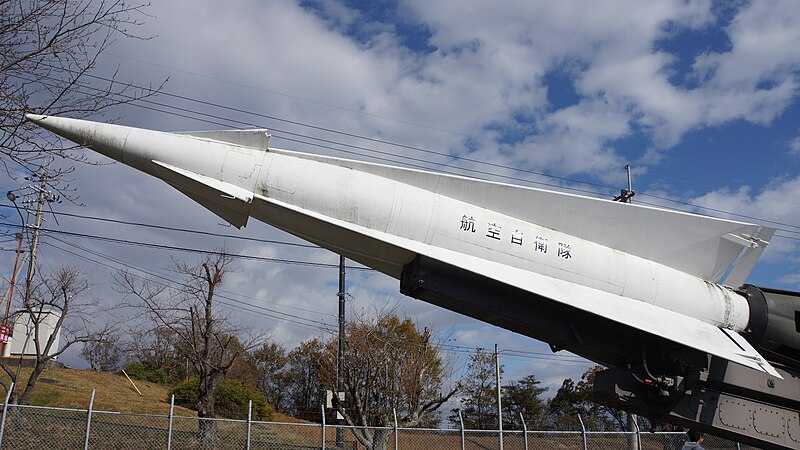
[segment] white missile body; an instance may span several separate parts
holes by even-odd
[[[268,148],[269,136],[265,130],[168,133],[72,119],[29,115],[31,121],[64,137],[163,180],[235,226],[244,226],[250,216],[399,279],[404,267],[419,256],[501,283],[736,363],[777,376],[777,372],[738,332],[745,331],[751,314],[745,297],[719,283],[736,287],[744,282],[775,230],[751,224],[448,175]]]

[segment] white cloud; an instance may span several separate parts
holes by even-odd
[[[800,223],[800,177],[786,179],[777,179],[755,194],[749,186],[743,186],[733,189],[726,188],[713,191],[693,199],[689,202],[705,207],[712,208],[715,215],[720,215],[719,211],[726,211],[744,216],[729,216],[732,220],[749,221],[746,217],[755,217],[760,218],[763,225],[780,229],[778,235],[788,236],[788,238],[775,237],[765,252],[764,258],[769,261],[774,261],[787,258],[790,254],[797,251],[800,228],[790,225]]]
[[[287,0],[229,2],[225,8],[203,2],[176,1],[156,3],[147,27],[158,38],[152,41],[125,41],[113,52],[203,76],[119,60],[132,80],[157,80],[162,72],[175,74],[166,90],[238,108],[367,136],[373,136],[439,151],[509,165],[569,174],[588,173],[615,184],[624,178],[624,161],[612,144],[642,128],[652,136],[657,151],[675,145],[690,130],[740,119],[766,124],[775,118],[797,94],[799,10],[792,2],[746,4],[727,30],[732,46],[729,50],[700,55],[693,64],[698,85],[690,89],[672,84],[669,76],[676,56],[656,49],[657,42],[685,29],[700,29],[714,23],[710,1],[668,2],[613,1],[593,7],[571,2],[505,3],[408,0],[400,8],[430,32],[431,53],[415,54],[402,46],[390,27],[372,25],[369,43],[358,42],[343,31],[359,23],[360,15],[339,2],[323,2],[324,19]],[[220,228],[218,219],[161,183],[121,167],[80,170],[83,200],[98,214],[142,221],[286,240],[287,234],[253,223],[244,231]],[[234,280],[237,289],[268,304],[284,304],[311,310],[335,312],[334,272],[243,261]],[[356,273],[352,275],[353,308],[364,308],[372,302],[400,302],[405,312],[444,327],[465,326],[464,342],[472,346],[496,342],[520,343],[492,326],[470,333],[474,321],[397,294],[398,281],[382,276]],[[800,179],[780,181],[757,195],[745,188],[716,191],[693,200],[708,206],[789,223],[800,223],[792,198],[800,198]],[[545,75],[567,64],[579,102],[559,109],[549,103]],[[125,124],[165,130],[225,127],[132,109]],[[232,251],[289,259],[318,258],[312,251],[230,242]],[[280,341],[290,346],[310,335],[310,330],[242,312],[242,319],[272,327]],[[177,245],[212,249],[219,240],[163,235],[157,236]],[[136,253],[134,262],[148,267],[166,264],[151,253]],[[521,138],[509,143],[501,130],[520,130]],[[402,155],[420,156],[406,149],[381,148]],[[275,128],[305,133],[309,132],[283,123]],[[301,145],[276,138],[274,142],[302,150]],[[262,119],[242,115],[241,119],[262,124]],[[141,231],[141,240],[152,240],[152,232]],[[792,141],[793,152],[800,154],[800,142]],[[464,144],[467,139],[475,143],[473,151]],[[790,249],[776,240],[772,247]],[[647,161],[659,160],[651,151]],[[126,249],[113,250],[121,258]],[[101,225],[91,231],[104,234]],[[335,262],[330,254],[320,258]]]
[[[790,149],[791,154],[796,156],[800,156],[800,137],[798,137],[789,142]]]
[[[800,273],[792,273],[794,274],[790,274],[786,275],[779,280],[782,283],[789,285],[794,285],[796,289],[797,288],[800,287]]]
[[[403,47],[391,24],[374,24],[340,2],[319,2],[318,15],[291,2],[241,3],[226,9],[180,1],[156,6],[158,18],[148,24],[158,36],[158,48],[137,43],[132,49],[144,59],[282,93],[253,95],[253,90],[219,89],[219,84],[180,85],[180,89],[202,89],[205,95],[226,97],[220,102],[258,111],[280,111],[281,116],[360,134],[380,137],[458,155],[467,153],[466,139],[476,143],[479,157],[519,166],[565,174],[587,173],[615,181],[620,158],[613,144],[641,129],[650,134],[657,150],[675,146],[687,131],[741,119],[763,124],[775,119],[797,93],[798,50],[794,50],[800,15],[790,2],[746,5],[727,29],[733,47],[726,51],[698,55],[693,71],[701,83],[691,89],[674,85],[669,78],[676,56],[657,49],[657,43],[687,29],[702,29],[715,24],[710,1],[660,2],[655,5],[632,1],[612,1],[590,8],[573,2],[497,4],[409,0],[396,7],[409,20],[429,30],[432,52],[418,55]],[[568,65],[580,102],[558,110],[549,103],[545,75]],[[366,45],[345,34],[348,27],[368,29],[370,38]],[[651,153],[640,163],[658,163],[654,148],[641,148]],[[521,137],[509,145],[502,130],[512,130]]]

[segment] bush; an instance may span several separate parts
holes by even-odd
[[[218,387],[215,393],[215,409],[217,413],[225,417],[235,419],[243,419],[247,417],[248,405],[248,401],[252,401],[252,420],[267,421],[272,420],[272,409],[261,392],[253,385],[233,381],[223,380]]]
[[[170,390],[168,395],[170,396],[175,395],[175,404],[181,406],[191,409],[196,409],[199,395],[199,381],[198,377],[193,377],[185,381],[179,383]]]
[[[133,379],[147,381],[162,384],[167,384],[169,380],[169,376],[166,370],[162,368],[152,369],[137,361],[130,361],[123,366],[123,370],[127,375]]]
[[[252,420],[267,421],[272,420],[273,412],[265,397],[255,386],[245,383],[227,380],[222,380],[215,391],[214,398],[215,413],[219,416],[232,419],[247,419],[248,402],[252,400]],[[196,376],[186,381],[180,383],[173,388],[168,395],[175,395],[175,404],[196,410],[199,393],[199,380]]]

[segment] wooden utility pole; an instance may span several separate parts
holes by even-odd
[[[499,349],[498,344],[495,344],[495,357],[496,379],[497,407],[498,420],[499,440],[499,450],[503,450],[503,434],[502,411],[501,388],[500,363],[499,353]]]

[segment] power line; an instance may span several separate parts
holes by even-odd
[[[567,177],[562,177],[541,172],[509,166],[451,154],[400,143],[314,125],[304,122],[296,121],[256,112],[233,107],[168,92],[163,90],[156,93],[160,95],[212,107],[237,113],[244,114],[310,129],[365,141],[443,157],[449,160],[456,160],[518,172],[526,173],[569,182],[615,190],[615,187],[585,181]],[[238,124],[262,128],[262,125],[224,117],[177,106],[134,97],[119,93],[113,94],[133,102],[128,104],[163,113],[222,126],[231,127],[228,124],[175,113],[141,105],[136,103],[146,103]],[[97,75],[89,74],[84,74],[86,77],[141,90],[147,90],[147,88],[131,83],[125,83]],[[573,190],[578,190],[571,187],[556,184],[539,182],[523,179],[518,179],[521,181]],[[79,83],[75,83],[81,87],[97,91],[101,89]],[[482,173],[503,178],[510,178],[496,173],[477,171]],[[278,130],[272,127],[266,127],[272,130],[289,134],[298,135],[284,130]],[[346,143],[327,140],[329,142],[345,146],[353,146]],[[432,161],[422,160],[426,163],[440,166],[443,164]],[[358,147],[371,152],[384,153],[374,149]],[[322,141],[326,140],[308,135],[301,136]],[[408,159],[414,159],[406,156],[399,156]],[[471,170],[464,168],[457,168],[461,170]],[[597,193],[590,191],[582,191],[592,193]],[[53,81],[61,81],[54,78]]]
[[[101,236],[46,228],[41,228],[44,232],[61,234],[69,236],[98,240],[106,242],[173,251],[201,254],[213,254],[218,255],[222,253],[218,251],[205,249],[201,249],[160,244]],[[273,258],[250,255],[229,253],[229,256],[236,258],[276,263],[297,265],[310,267],[329,268],[339,268],[338,264],[333,264],[289,259]],[[367,267],[355,266],[347,266],[348,270],[367,271],[376,271]],[[11,227],[19,227],[19,225],[6,223],[0,223],[0,226]]]
[[[336,130],[255,112],[214,103],[164,91],[157,92],[169,97],[235,112],[241,113],[344,136],[446,157],[518,172],[524,172],[561,180],[598,187],[613,189],[613,187],[566,177],[560,177],[538,172],[448,154],[422,148]],[[192,112],[192,113],[227,121],[258,127],[259,125],[179,107],[136,98],[124,94],[114,93],[131,101],[130,105],[226,127],[230,125],[166,111],[137,104],[143,102],[159,105],[168,108]],[[640,192],[640,195],[695,208],[752,220],[800,229],[799,226],[731,212],[703,206],[692,203]],[[459,170],[508,179],[521,182],[536,184],[594,195],[606,195],[604,193],[544,182],[540,182],[494,173],[459,167]],[[280,138],[308,145],[395,163],[400,163],[413,167],[430,170],[426,167],[412,165],[404,162],[367,155],[285,137]],[[147,91],[147,88],[130,83],[124,83],[97,75],[85,74],[86,77]],[[388,154],[377,150],[339,142],[335,143],[339,145],[360,148],[370,152]],[[647,202],[639,202],[645,205],[664,208],[666,206]],[[325,142],[335,142],[308,135],[304,137]],[[82,87],[99,91],[96,87],[77,84]],[[427,164],[442,165],[433,161],[421,160]],[[440,172],[454,174],[453,172],[440,170]],[[399,156],[408,159],[420,160],[404,156]]]
[[[52,238],[64,244],[80,250],[94,255],[127,267],[131,267],[149,274],[153,272],[148,272],[141,268],[142,267],[135,266],[125,261],[91,249],[53,237]],[[303,312],[332,317],[336,318],[336,315],[297,307],[292,305],[284,305],[273,302],[278,306]],[[247,299],[257,301],[267,301],[267,300],[251,297],[222,289],[221,292]]]
[[[560,177],[552,175],[454,155],[399,143],[313,125],[303,122],[284,119],[279,117],[255,112],[189,97],[164,91],[159,91],[165,96],[238,113],[245,114],[348,137],[445,157],[454,160],[460,160],[507,170],[532,174],[565,181],[609,189],[614,189],[613,187],[596,183],[592,183],[567,177]],[[800,229],[800,226],[722,210],[651,194],[640,192],[638,195],[695,208],[771,224]],[[127,97],[135,102],[130,105],[152,109],[156,111],[211,123],[222,126],[230,126],[225,124],[173,113],[136,104],[136,102],[147,102],[169,108],[186,111],[231,122],[254,126],[258,125],[175,106],[158,103],[145,99],[137,99]],[[604,195],[604,193],[544,182],[540,182],[489,172],[466,168],[457,168],[460,170],[524,182],[571,190],[594,195]],[[398,163],[398,161],[385,159],[289,138],[282,135],[282,139],[333,150]],[[86,74],[87,77],[124,86],[143,90],[148,89],[132,83],[124,83],[96,75]],[[360,148],[369,152],[387,154],[377,150],[323,139],[310,136],[304,136],[309,139],[319,140],[323,142],[333,142],[338,145]],[[427,164],[442,165],[436,162],[401,156],[403,158],[421,161]],[[659,207],[665,206],[647,202],[639,202],[645,205]],[[89,89],[98,89],[91,86],[81,85]],[[428,170],[428,168],[415,166]],[[297,133],[286,132],[296,135]]]
[[[61,211],[53,210],[52,215],[61,216],[126,225],[186,233],[231,239],[242,240],[263,243],[298,247],[325,250],[317,245],[274,240],[263,239],[239,235],[217,233],[176,227],[115,219],[71,213]],[[12,208],[11,206],[5,205],[0,205],[0,208]]]
[[[218,297],[229,302],[218,301],[218,303],[235,308],[244,310],[256,313],[262,316],[284,321],[291,324],[304,326],[323,331],[332,332],[331,326],[323,322],[314,320],[267,308],[260,305],[255,305],[217,293]],[[102,258],[110,260],[116,264],[148,275],[151,277],[163,280],[163,282],[157,281],[150,278],[134,275],[139,279],[164,287],[168,287],[176,285],[185,287],[189,286],[187,284],[165,277],[129,263],[122,262],[114,258],[106,256],[98,252],[93,252],[88,250],[84,250]],[[46,244],[63,252],[113,270],[118,270],[118,268],[86,256],[68,250],[48,242]],[[54,238],[52,238],[64,244],[73,245],[67,242]]]

